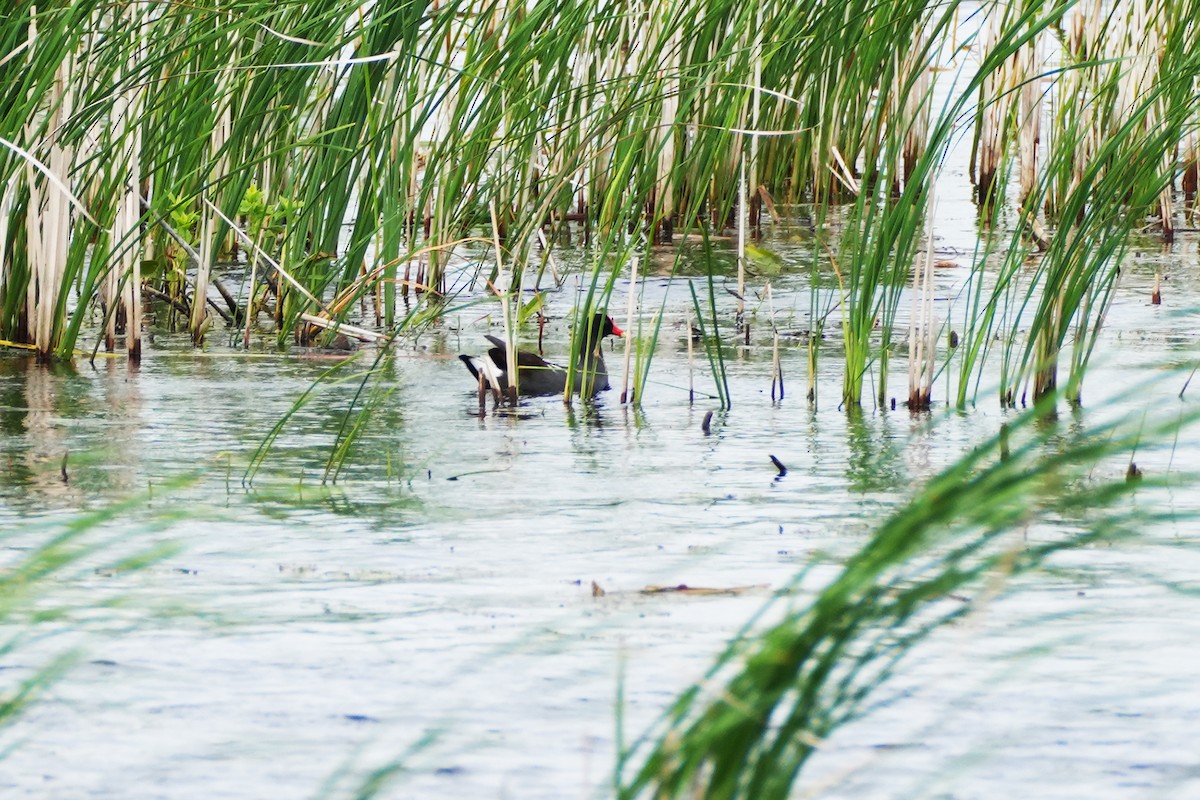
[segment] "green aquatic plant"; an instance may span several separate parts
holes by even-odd
[[[129,606],[119,588],[95,593],[86,608],[78,608],[62,597],[62,585],[83,574],[119,576],[145,569],[178,552],[175,543],[139,538],[132,534],[157,531],[183,515],[179,510],[154,511],[147,522],[144,512],[148,497],[143,494],[88,512],[79,513],[58,521],[8,525],[0,529],[0,541],[8,555],[0,572],[0,623],[5,631],[0,638],[0,658],[13,659],[28,644],[72,627],[77,619],[97,621],[99,611]],[[16,723],[24,710],[78,661],[80,650],[76,647],[67,647],[44,663],[25,669],[5,668],[0,685],[0,728]],[[194,481],[194,476],[185,476],[158,487],[160,496],[180,489]]]
[[[901,0],[636,3],[626,8],[591,0],[457,0],[388,4],[246,0],[161,5],[83,0],[22,6],[0,22],[0,79],[11,88],[0,121],[0,339],[33,345],[44,358],[69,357],[98,321],[97,346],[140,353],[142,285],[200,340],[223,320],[245,347],[261,313],[279,345],[352,321],[393,332],[411,322],[412,303],[441,315],[481,285],[456,273],[458,257],[475,269],[490,260],[482,245],[504,250],[510,286],[524,286],[523,272],[543,269],[572,225],[598,256],[585,261],[586,306],[602,304],[632,255],[679,254],[691,236],[733,233],[740,277],[733,310],[715,302],[723,287],[708,286],[707,328],[745,337],[746,273],[768,216],[782,223],[802,203],[818,223],[811,268],[809,374],[815,376],[823,327],[840,326],[844,405],[886,400],[906,285],[927,244],[931,206],[948,148],[961,137],[978,137],[973,165],[985,219],[1015,224],[1011,239],[990,239],[975,268],[999,267],[996,279],[971,281],[954,402],[968,404],[998,348],[1003,402],[1054,389],[1059,356],[1073,340],[1066,380],[1076,401],[1129,235],[1151,217],[1167,236],[1176,219],[1171,190],[1186,167],[1172,155],[1187,138],[1195,112],[1195,55],[1183,0],[1155,0],[1098,14],[1079,0],[972,4]],[[909,393],[923,406],[949,361],[929,315],[913,357],[928,361]],[[1048,249],[1031,274],[1022,268],[1032,238]],[[638,350],[637,386],[646,387],[654,352]],[[824,249],[834,258],[838,295],[828,293]],[[1052,125],[1036,129],[1042,104],[1050,104]],[[711,363],[717,383],[725,381],[719,349]]]
[[[701,682],[683,692],[656,726],[619,755],[617,797],[786,798],[801,783],[804,766],[830,732],[861,714],[867,701],[921,642],[946,625],[970,613],[1021,574],[1041,566],[1056,553],[1132,535],[1160,515],[1133,500],[1133,495],[1169,480],[1130,480],[1118,459],[1154,443],[1168,441],[1198,418],[1192,410],[1165,421],[1101,425],[1087,433],[1064,438],[1056,426],[1043,423],[1053,398],[1047,398],[1003,432],[964,456],[924,486],[884,522],[816,595],[783,610],[783,619],[762,629],[747,628],[717,660]],[[1018,532],[1049,518],[1062,521],[1061,532],[1049,537],[1020,536]],[[1121,478],[1099,477],[1113,471]]]

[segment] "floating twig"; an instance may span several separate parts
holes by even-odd
[[[693,587],[686,584],[679,584],[674,586],[647,586],[638,592],[643,595],[682,594],[701,596],[722,596],[739,595],[769,589],[769,584],[746,585],[723,588],[703,587]]]

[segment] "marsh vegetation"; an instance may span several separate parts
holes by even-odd
[[[536,561],[546,545],[521,525],[565,537],[593,530],[618,550],[700,533],[720,551],[738,525],[807,526],[804,503],[755,489],[760,461],[778,491],[801,476],[832,481],[822,525],[841,532],[867,513],[874,533],[829,544],[837,574],[790,557],[756,568],[767,549],[740,550],[740,574],[683,559],[662,571],[695,567],[716,586],[770,585],[780,596],[744,640],[729,623],[701,651],[735,640],[704,684],[658,683],[656,691],[685,692],[644,739],[607,741],[617,796],[787,797],[821,742],[860,714],[909,650],[1060,556],[1136,530],[1156,543],[1195,511],[1172,492],[1197,465],[1188,454],[1194,336],[1200,51],[1194,2],[825,0],[612,3],[599,0],[388,2],[217,0],[184,4],[81,1],[17,4],[0,25],[0,310],[11,432],[4,524],[17,532],[46,513],[25,494],[64,510],[118,500],[207,459],[239,531],[257,514],[358,520],[351,528],[471,547],[458,531],[492,526],[491,512],[459,510],[433,477],[467,485]],[[454,353],[475,352],[486,334],[504,363],[518,363],[517,344],[568,365],[559,382],[566,404],[485,397],[486,376],[447,373]],[[116,373],[163,392],[183,464],[171,465],[136,442],[156,425],[153,407],[115,389]],[[626,334],[606,362],[612,391],[573,400],[571,389],[595,362],[594,315],[604,310]],[[67,397],[113,397],[84,407],[127,440],[134,461],[85,433]],[[545,490],[549,475],[573,475],[544,498],[506,487],[491,471],[512,469]],[[636,480],[591,486],[580,475],[614,476],[599,445],[618,450]],[[564,557],[546,593],[589,578],[585,563]],[[628,712],[646,726],[668,703],[638,696]],[[644,502],[676,509],[636,532]],[[685,508],[691,501],[725,516],[711,527]],[[206,534],[176,520],[190,552]],[[396,567],[380,583],[402,588],[414,575]],[[741,615],[762,600],[749,596],[722,601]],[[81,439],[102,453],[68,464]],[[137,560],[154,586],[158,555]],[[691,455],[661,456],[656,436]],[[657,458],[679,487],[655,482]],[[214,503],[204,490],[186,490],[189,502]],[[303,614],[269,621],[290,631]]]

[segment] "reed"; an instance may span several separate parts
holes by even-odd
[[[1065,396],[1073,403],[1081,402],[1083,378],[1119,280],[1121,262],[1134,234],[1154,220],[1166,238],[1171,237],[1173,209],[1163,196],[1170,195],[1184,168],[1172,156],[1198,111],[1192,78],[1200,52],[1190,38],[1174,32],[1162,40],[1163,64],[1172,64],[1171,72],[1148,72],[1146,58],[1125,59],[1120,70],[1109,63],[1077,66],[1080,70],[1103,69],[1104,75],[1082,89],[1074,78],[1066,88],[1087,93],[1095,104],[1106,98],[1089,129],[1056,128],[1046,170],[1021,214],[1021,231],[1038,228],[1037,207],[1043,204],[1056,210],[1032,274],[1022,287],[1012,282],[1014,309],[1005,340],[1003,402],[1010,404],[1029,394],[1036,399],[1055,390],[1059,377],[1059,360],[1067,341],[1072,340]],[[1012,275],[1024,268],[1024,248],[1012,243],[1004,271]],[[1155,39],[1147,28],[1136,28],[1138,37]]]
[[[488,219],[484,210],[493,202],[514,262],[524,265],[534,233],[546,219],[578,217],[590,235],[619,236],[633,224],[669,240],[673,229],[695,225],[706,212],[721,225],[737,197],[757,226],[760,189],[791,198],[824,190],[834,152],[852,163],[868,139],[851,114],[832,138],[815,126],[807,76],[833,94],[830,112],[866,108],[872,67],[891,57],[885,44],[903,40],[899,28],[918,19],[922,3],[890,3],[874,15],[861,0],[845,10],[811,0],[746,9],[735,3],[670,2],[627,14],[599,2],[514,4],[476,0],[370,8],[350,1],[320,4],[228,0],[154,8],[89,0],[76,4],[47,3],[6,18],[4,69],[19,100],[5,116],[0,138],[45,149],[57,141],[67,146],[55,162],[71,186],[96,186],[102,164],[123,164],[123,185],[146,184],[154,215],[138,218],[139,226],[178,209],[199,215],[193,229],[180,232],[196,242],[199,260],[189,270],[189,327],[198,341],[208,323],[210,276],[232,241],[211,204],[231,216],[253,185],[272,203],[296,199],[276,256],[317,297],[352,284],[367,260],[391,265],[360,291],[378,296],[381,318],[395,325],[397,297],[409,290],[443,292],[448,247]],[[22,221],[40,233],[59,223],[53,241],[87,240],[95,233],[44,203],[15,202],[25,188],[13,185],[5,205],[8,231]],[[139,247],[162,253],[166,237],[151,225],[149,239],[115,248],[96,291],[112,295],[117,281],[136,288]],[[287,331],[317,308],[276,281],[274,318]],[[88,198],[95,207],[125,203],[117,238],[126,239],[137,204],[111,187]],[[826,40],[846,53],[872,36],[880,46],[854,63],[803,45]],[[416,275],[398,276],[396,266],[419,255]],[[87,159],[75,151],[98,130],[101,134]],[[10,186],[20,159],[9,156],[2,176]],[[69,100],[89,86],[85,104]],[[740,188],[735,176],[745,168],[748,181]],[[54,296],[35,283],[31,295]]]
[[[1166,442],[1196,416],[1148,424],[1116,424],[1064,440],[1055,426],[1040,424],[1045,407],[1025,413],[1010,430],[971,452],[919,490],[907,504],[888,518],[831,581],[794,609],[783,610],[783,621],[738,636],[699,683],[682,692],[660,722],[619,754],[619,798],[786,798],[802,783],[804,766],[833,729],[863,714],[871,696],[921,642],[948,623],[962,618],[1059,552],[1112,541],[1133,534],[1157,515],[1133,501],[1133,494],[1146,486],[1126,479],[1106,480],[1095,477],[1096,464],[1113,462],[1149,441]],[[1049,517],[1076,521],[1062,536],[1032,540],[1012,533]]]
[[[972,284],[974,319],[955,397],[963,404],[989,361],[983,331],[1005,328],[1003,397],[1011,403],[1026,380],[1035,394],[1052,389],[1058,349],[1071,331],[1099,331],[1123,238],[1151,217],[1169,239],[1179,213],[1174,187],[1189,175],[1196,70],[1185,0],[1111,5],[1089,0],[990,2],[980,7],[915,0],[770,0],[756,5],[688,0],[620,7],[594,0],[442,0],[389,6],[338,0],[210,0],[178,6],[83,1],[23,5],[0,24],[0,76],[10,88],[0,121],[0,337],[33,344],[45,358],[70,356],[96,304],[103,305],[103,343],[139,355],[141,286],[174,317],[183,305],[195,341],[217,324],[239,331],[243,346],[264,311],[280,343],[311,338],[309,319],[396,329],[417,301],[436,313],[469,282],[449,280],[454,256],[482,236],[499,239],[515,287],[525,270],[552,263],[561,232],[573,225],[607,257],[591,285],[601,288],[641,245],[677,247],[680,234],[735,232],[741,249],[764,225],[763,208],[805,203],[819,222],[840,222],[823,243],[836,256],[840,298],[813,300],[809,374],[814,374],[822,323],[839,322],[845,353],[844,404],[861,405],[868,380],[884,402],[901,297],[922,252],[929,202],[948,143],[974,119],[974,172],[985,220],[1017,219],[1023,233],[1047,249],[1046,266],[1030,280],[1017,279],[1014,265],[1029,249],[1016,237],[992,251],[1006,279]],[[978,49],[978,68],[955,75],[945,104],[934,104],[943,59],[964,45]],[[1108,256],[1103,268],[1071,262],[1083,244]],[[1071,354],[1070,380],[1078,384],[1086,368],[1086,346]],[[1015,336],[1022,312],[1035,318],[1035,336]],[[179,238],[195,247],[196,259],[179,257]],[[745,257],[741,257],[738,295],[745,298]]]

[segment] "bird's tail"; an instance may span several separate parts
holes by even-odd
[[[466,366],[474,378],[477,380],[479,379],[479,369],[478,360],[476,357],[464,354],[459,355],[459,357]]]

